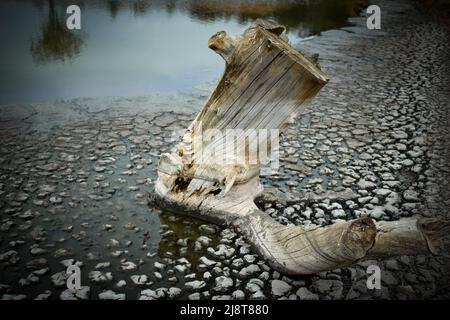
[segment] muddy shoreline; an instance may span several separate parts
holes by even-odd
[[[212,83],[191,92],[167,97],[161,96],[126,98],[84,98],[52,103],[0,107],[0,165],[0,210],[1,214],[0,293],[2,299],[244,299],[412,299],[449,298],[449,254],[435,257],[400,257],[383,260],[363,261],[352,266],[308,277],[288,277],[273,270],[254,253],[246,241],[232,230],[169,214],[147,206],[147,197],[152,191],[159,154],[168,151],[175,143],[173,132],[186,128],[207,96]],[[323,32],[321,36],[294,45],[309,55],[318,51],[322,68],[332,80],[282,137],[281,168],[277,175],[262,178],[264,184],[295,195],[291,204],[273,203],[263,205],[262,209],[283,224],[324,225],[366,215],[378,220],[391,220],[414,215],[449,217],[450,192],[449,107],[449,33],[439,22],[421,14],[406,1],[394,2],[376,1],[382,9],[382,30],[376,31],[366,30],[364,17],[351,18],[354,26]],[[69,264],[81,265],[83,290],[74,294],[65,290],[65,270]],[[366,267],[375,264],[382,268],[382,290],[368,290]]]

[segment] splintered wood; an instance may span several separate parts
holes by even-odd
[[[321,71],[316,58],[308,58],[289,45],[284,27],[268,21],[258,20],[241,35],[233,39],[223,31],[217,33],[209,39],[208,46],[222,57],[226,64],[225,71],[209,98],[182,138],[176,152],[162,155],[158,169],[158,180],[155,187],[157,204],[166,209],[183,214],[187,214],[216,223],[230,225],[242,232],[262,257],[274,268],[286,274],[312,274],[345,266],[367,257],[437,253],[445,247],[450,229],[448,222],[417,217],[390,222],[376,222],[367,217],[322,227],[285,226],[278,223],[256,206],[253,200],[265,192],[259,180],[261,166],[278,146],[278,132],[283,130],[292,119],[299,115],[304,107],[328,81],[328,77]]]

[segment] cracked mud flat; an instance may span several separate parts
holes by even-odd
[[[288,277],[273,270],[254,253],[246,241],[232,230],[160,211],[147,205],[147,198],[153,187],[159,155],[174,146],[173,132],[187,127],[209,91],[200,90],[194,93],[170,97],[158,97],[77,99],[65,102],[1,107],[0,184],[0,299],[177,299],[378,299],[449,298],[449,262],[447,254],[436,257],[420,256],[364,261],[349,267],[304,277]],[[449,62],[448,33],[441,25],[421,16],[407,4],[379,1],[383,10],[382,31],[367,31],[364,17],[351,19],[355,26],[326,32],[321,36],[297,45],[308,54],[320,52],[322,70],[331,76],[331,81],[282,137],[281,168],[277,175],[263,178],[263,183],[294,195],[290,203],[263,204],[263,209],[283,224],[328,224],[366,215],[378,220],[391,220],[414,215],[447,217],[450,204],[449,185]],[[70,264],[80,265],[82,289],[76,292],[67,291],[65,271]],[[376,263],[382,270],[382,290],[368,290],[366,267]]]

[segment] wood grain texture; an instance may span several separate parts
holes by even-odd
[[[390,222],[376,222],[367,217],[322,227],[286,226],[279,224],[255,205],[255,198],[268,200],[275,195],[265,193],[259,179],[261,164],[264,159],[257,151],[264,148],[273,149],[274,143],[271,137],[262,138],[248,133],[254,130],[283,130],[288,122],[300,113],[304,107],[329,80],[320,69],[316,57],[309,59],[290,46],[284,33],[285,28],[269,21],[258,20],[239,37],[233,39],[223,31],[217,33],[210,38],[208,46],[222,56],[226,63],[225,72],[198,115],[186,131],[175,153],[162,155],[158,168],[158,180],[155,187],[157,204],[161,207],[178,213],[191,215],[215,223],[233,226],[244,235],[263,258],[274,268],[286,274],[312,274],[345,266],[368,257],[382,257],[394,255],[436,254],[448,246],[449,222],[417,217]],[[230,129],[236,134],[232,143],[220,133]],[[209,130],[217,134],[211,139],[204,139],[204,133]],[[277,194],[279,202],[289,202],[288,196]]]

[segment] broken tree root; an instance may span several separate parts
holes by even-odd
[[[209,196],[201,199],[194,196],[189,197],[189,201],[182,200],[181,194],[175,195],[157,196],[155,200],[158,206],[171,211],[187,215],[218,224],[231,226],[244,235],[253,247],[268,264],[276,270],[285,274],[296,275],[318,274],[317,273],[351,265],[362,259],[381,258],[400,255],[437,254],[447,250],[450,238],[450,222],[434,218],[414,217],[401,219],[397,221],[375,221],[370,218],[366,217],[321,227],[288,226],[280,224],[264,212],[257,208],[248,192],[243,193],[245,189],[257,190],[256,181],[252,181],[247,185],[238,186],[224,197]],[[161,189],[155,193],[161,195]]]

